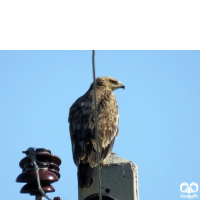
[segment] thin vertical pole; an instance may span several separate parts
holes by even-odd
[[[93,74],[93,84],[94,98],[95,110],[94,114],[95,122],[95,134],[97,150],[97,172],[98,182],[99,196],[99,200],[102,200],[101,189],[101,183],[100,170],[99,151],[100,153],[99,149],[99,145],[98,130],[97,113],[97,108],[96,91],[96,82],[95,78],[96,80],[95,71],[95,60],[94,62],[95,54],[95,50],[93,50],[92,53],[92,58]]]

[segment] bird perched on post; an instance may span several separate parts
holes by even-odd
[[[95,106],[94,101],[93,82],[87,92],[82,96],[77,99],[70,108],[68,120],[72,146],[72,150],[74,162],[78,168],[78,181],[79,187],[84,188],[88,188],[92,185],[93,181],[93,177],[97,164],[97,149],[95,139],[95,125],[94,112]],[[118,137],[118,124],[119,120],[118,107],[115,96],[113,91],[119,88],[125,89],[125,87],[122,83],[115,79],[110,77],[101,77],[96,79],[96,91],[97,113],[98,127],[99,149],[99,159],[102,165],[105,159],[109,156],[112,150],[116,135]]]

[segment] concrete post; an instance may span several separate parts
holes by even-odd
[[[106,194],[115,198],[118,200],[139,200],[138,185],[138,178],[137,165],[136,165],[132,162],[123,158],[118,157],[112,154],[106,160],[104,165],[101,170],[101,183],[102,193]],[[89,189],[83,189],[79,188],[79,200],[83,200],[87,197],[93,194],[98,193],[98,186],[97,175],[95,175],[93,184],[92,185]]]

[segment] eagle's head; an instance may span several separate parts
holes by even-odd
[[[125,89],[125,85],[123,84],[119,81],[114,78],[105,76],[103,77],[96,78],[96,85],[97,89],[99,88],[103,88],[113,91],[117,89],[121,88]],[[93,87],[93,83],[91,86],[91,90]]]

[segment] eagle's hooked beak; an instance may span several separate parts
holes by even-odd
[[[118,83],[120,83],[119,88],[121,88],[125,89],[125,85],[120,82]]]

